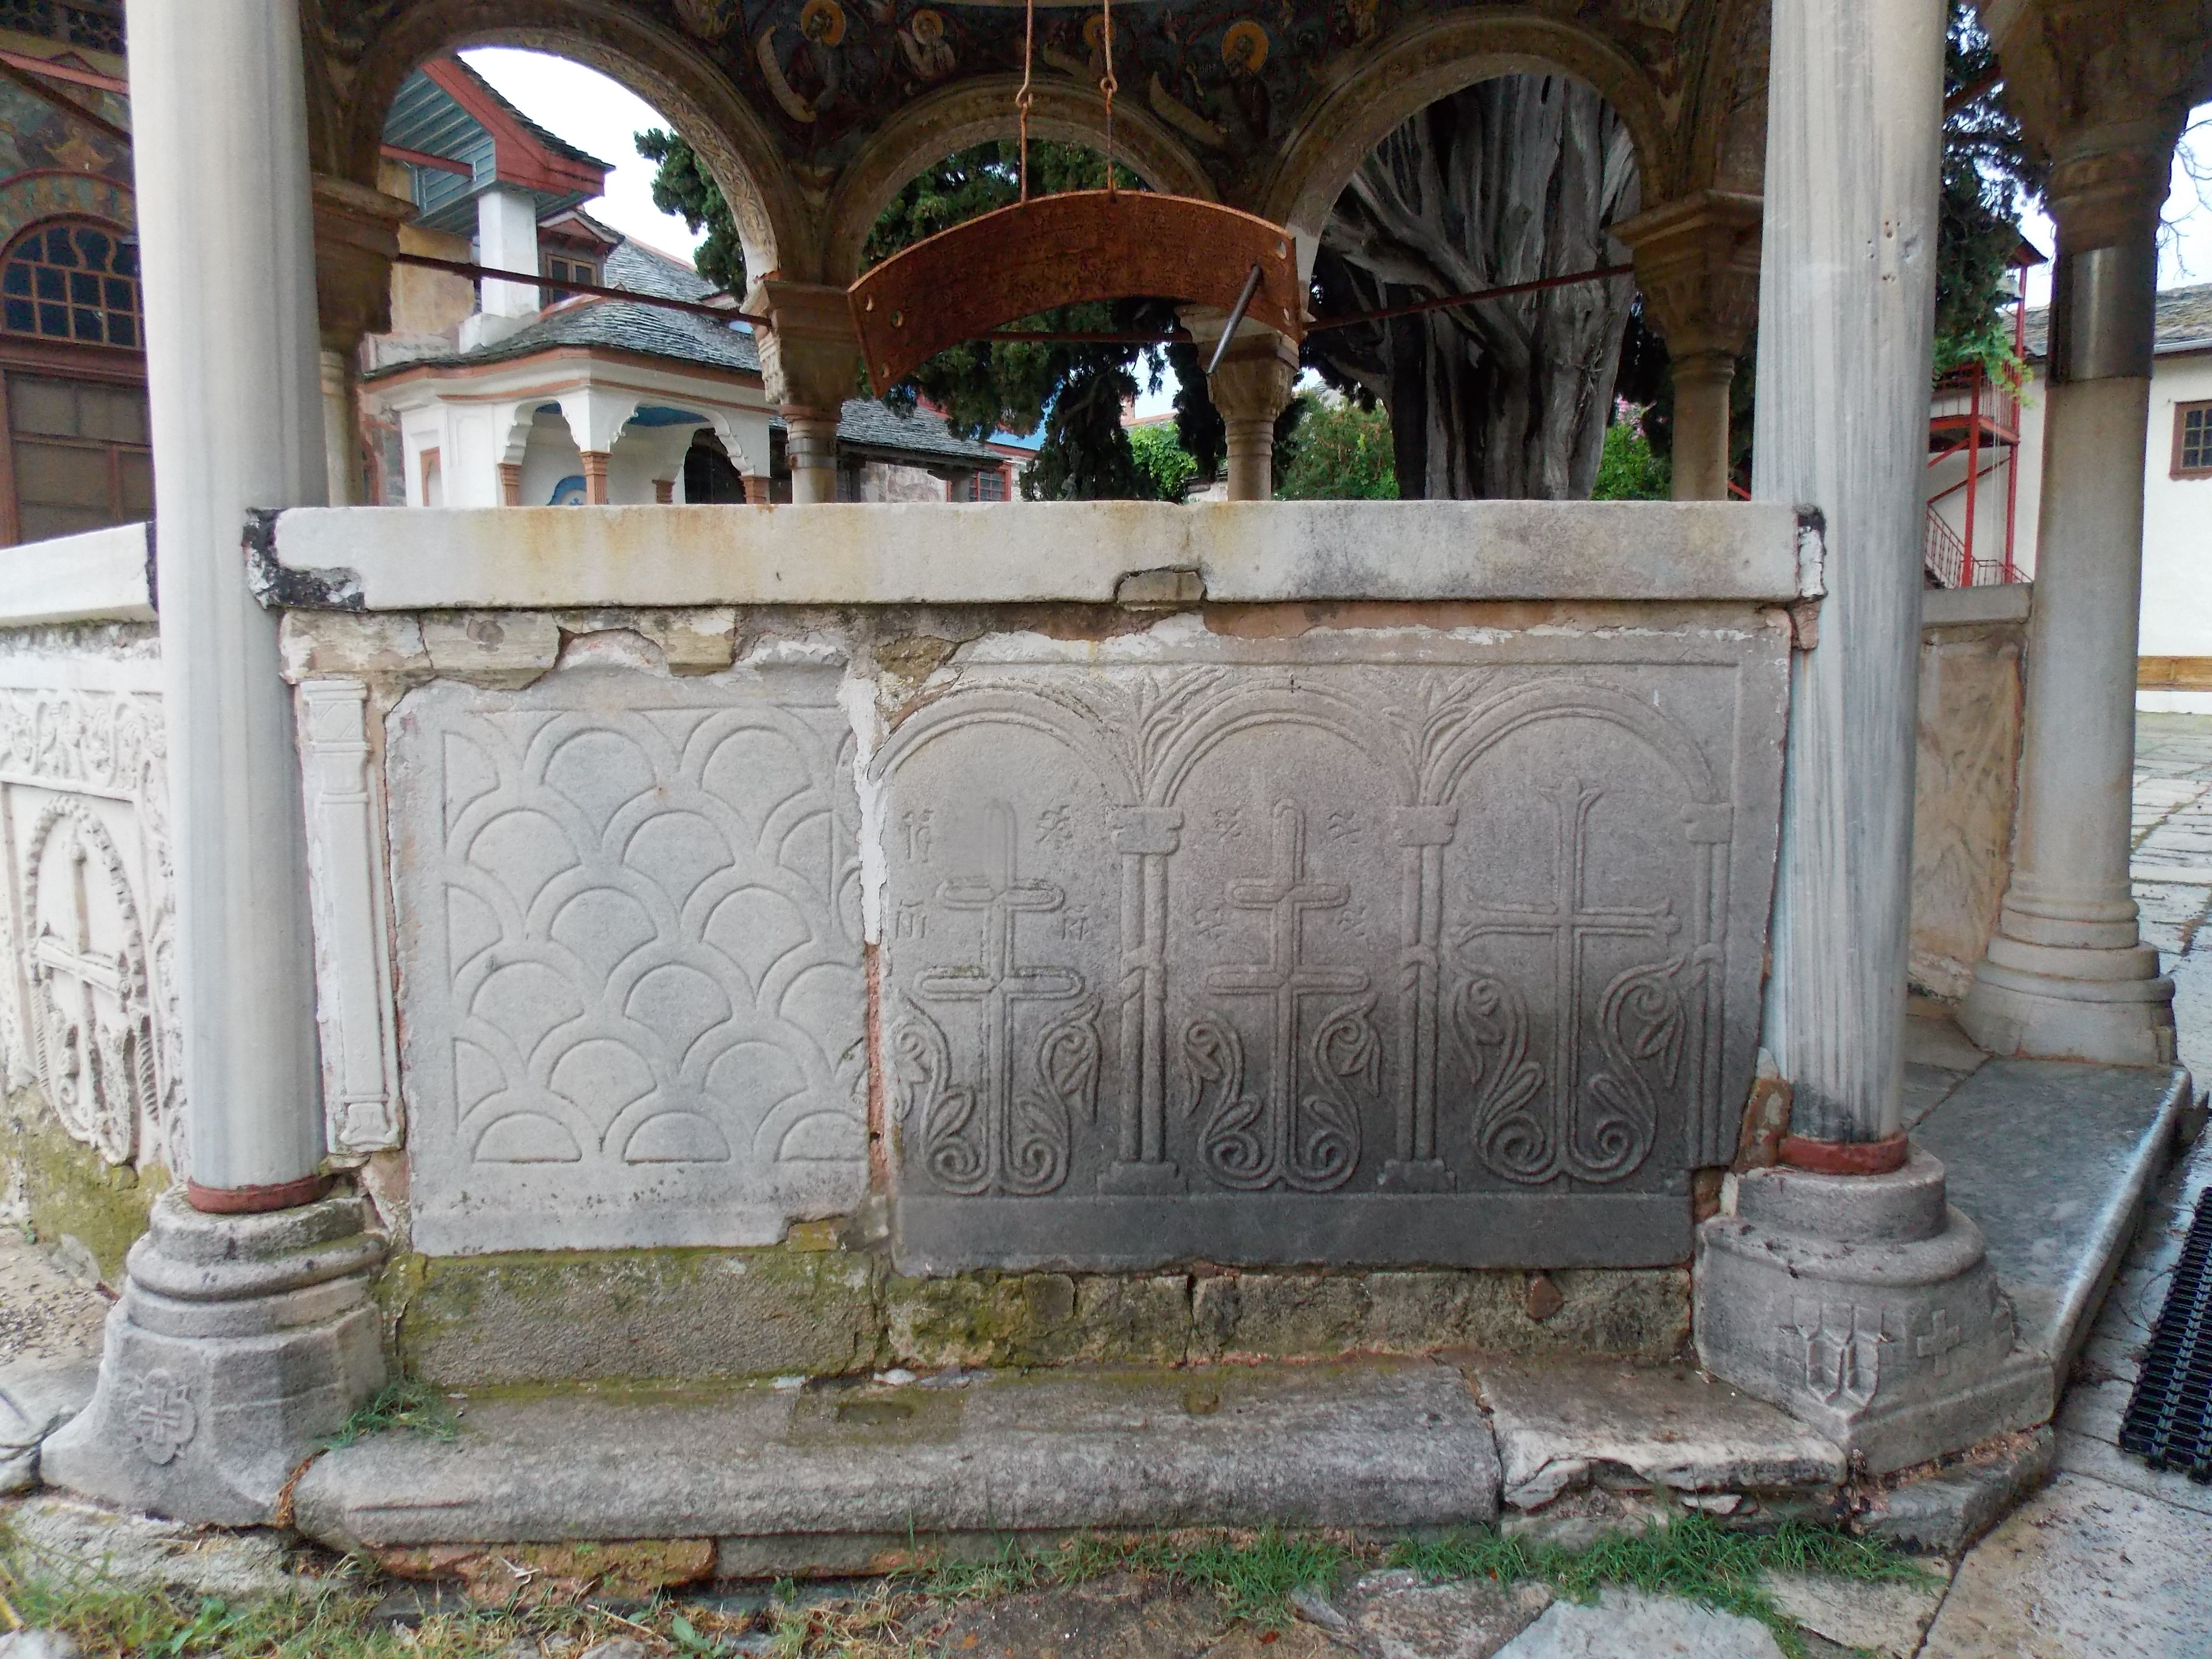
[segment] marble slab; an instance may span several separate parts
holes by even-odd
[[[408,693],[387,720],[404,1086],[410,1111],[414,1244],[427,1253],[773,1243],[791,1219],[848,1211],[866,1192],[866,1057],[858,837],[849,723],[836,702],[841,668],[797,664],[684,679],[611,665],[566,668],[516,691],[440,682]]]
[[[972,649],[956,678],[902,722],[873,763],[884,857],[882,1061],[896,1181],[895,1255],[905,1272],[1053,1265],[1133,1268],[1182,1261],[1488,1266],[1646,1266],[1683,1261],[1690,1251],[1689,1170],[1729,1159],[1755,1052],[1786,695],[1787,638],[1747,611],[1740,623],[1640,632],[1316,632],[1287,642],[1227,639],[1190,627],[1115,646],[1013,637]]]

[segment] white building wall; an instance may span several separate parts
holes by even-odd
[[[2146,457],[2143,592],[2139,652],[2145,656],[2212,657],[2212,478],[2175,478],[2171,474],[2177,404],[2212,400],[2212,352],[2171,356],[2158,360],[2154,374]],[[2195,693],[2198,703],[2212,708],[2212,695]]]

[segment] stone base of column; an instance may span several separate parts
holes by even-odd
[[[1996,1055],[2136,1066],[2171,1066],[2176,1057],[2172,980],[2158,975],[2158,953],[2149,946],[2101,950],[2024,945],[2001,935],[1993,939],[1956,1016],[1960,1026],[1978,1046]]]
[[[1779,1166],[1739,1177],[1735,1212],[1708,1219],[1698,1230],[1695,1274],[1695,1339],[1701,1363],[1711,1374],[1786,1409],[1837,1443],[1870,1474],[1894,1470],[2040,1420],[2048,1413],[2049,1370],[2016,1346],[2013,1311],[1988,1264],[1979,1229],[1947,1203],[1942,1164],[1916,1147],[1903,1169],[1879,1176],[1825,1175]]]
[[[109,1316],[97,1391],[82,1414],[44,1444],[40,1471],[45,1480],[113,1507],[198,1522],[246,1525],[274,1522],[287,1484],[320,1437],[332,1432],[383,1384],[384,1369],[371,1278],[386,1253],[383,1238],[365,1230],[367,1205],[350,1194],[268,1214],[202,1215],[173,1190],[155,1202],[149,1231],[131,1251],[125,1295]]]

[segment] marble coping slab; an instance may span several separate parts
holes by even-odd
[[[295,1492],[298,1526],[337,1549],[580,1539],[1043,1532],[1186,1526],[1331,1526],[1382,1529],[1480,1525],[1497,1516],[1499,1467],[1492,1432],[1463,1378],[1451,1367],[1421,1359],[1295,1367],[1134,1370],[1071,1369],[1032,1375],[970,1373],[852,1385],[471,1397],[455,1441],[388,1431],[332,1452],[309,1468]]]
[[[87,622],[145,622],[155,619],[152,586],[152,526],[137,522],[9,548],[0,563],[0,629]]]
[[[248,540],[253,583],[265,605],[346,610],[757,605],[832,605],[1115,603],[1133,574],[1192,572],[1204,590],[1172,583],[1172,599],[1232,604],[1339,600],[1606,600],[1787,602],[1820,592],[1818,520],[1777,503],[1493,501],[1385,502],[860,504],[454,509],[305,508],[258,517]]]

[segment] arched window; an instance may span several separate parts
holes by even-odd
[[[9,246],[0,264],[0,325],[8,332],[84,343],[143,349],[138,254],[136,240],[108,226],[87,220],[50,221],[25,231]]]

